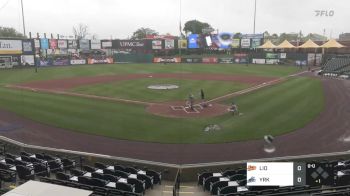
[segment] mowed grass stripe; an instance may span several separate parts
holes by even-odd
[[[0,77],[1,79],[0,84],[10,84],[17,83],[40,80],[49,80],[54,79],[75,77],[84,76],[109,75],[118,74],[153,73],[216,73],[225,74],[248,75],[276,77],[280,77],[292,74],[300,70],[294,66],[280,65],[251,65],[247,66],[240,64],[169,64],[165,65],[161,64],[109,64],[107,65],[83,65],[59,66],[43,68],[39,68],[37,73],[35,73],[34,68],[28,69],[18,69],[0,70]]]
[[[196,99],[200,99],[200,89],[203,89],[205,93],[206,99],[210,99],[224,95],[230,93],[248,88],[251,85],[236,82],[216,81],[203,80],[173,79],[146,78],[144,79],[139,79],[101,84],[89,85],[78,87],[71,90],[79,93],[88,94],[101,96],[114,97],[124,99],[143,101],[153,102],[186,100],[190,93],[194,95]],[[160,90],[148,89],[148,85],[155,85],[157,84],[172,84],[180,86],[176,89],[166,90]]]

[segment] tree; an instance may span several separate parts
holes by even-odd
[[[13,38],[25,38],[25,36],[21,33],[15,30],[14,28],[10,27],[0,27],[0,37]]]
[[[143,39],[147,37],[147,35],[156,35],[160,34],[156,31],[152,29],[148,28],[140,27],[142,28],[137,29],[133,34],[131,38],[131,39],[135,40],[139,39]]]
[[[85,39],[88,34],[89,34],[88,31],[88,26],[85,24],[80,23],[80,24],[77,25],[79,26],[73,27],[73,33],[76,38],[76,39],[81,40],[81,39]]]
[[[203,29],[208,28],[213,28],[207,23],[201,22],[197,20],[191,20],[186,22],[184,27],[183,29],[187,35],[189,32],[193,34],[201,34]]]
[[[241,38],[242,37],[242,33],[240,32],[238,32],[234,34],[233,38],[236,39]]]

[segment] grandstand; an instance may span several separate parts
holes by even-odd
[[[346,57],[337,57],[327,60],[325,63],[322,67],[322,69],[320,73],[321,74],[325,76],[338,77],[336,76],[343,78],[349,78],[350,76],[350,58]]]

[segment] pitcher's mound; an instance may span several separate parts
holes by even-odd
[[[192,109],[187,106],[186,107],[185,101],[178,101],[176,102],[170,102],[155,104],[153,104],[147,107],[147,111],[153,114],[161,116],[178,118],[199,117],[212,117],[222,115],[228,112],[227,111],[228,106],[216,103],[210,103],[206,104],[196,103]]]

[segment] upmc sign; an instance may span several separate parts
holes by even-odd
[[[127,40],[113,40],[112,45],[113,48],[116,49],[130,49],[143,48],[145,45],[143,41]]]

